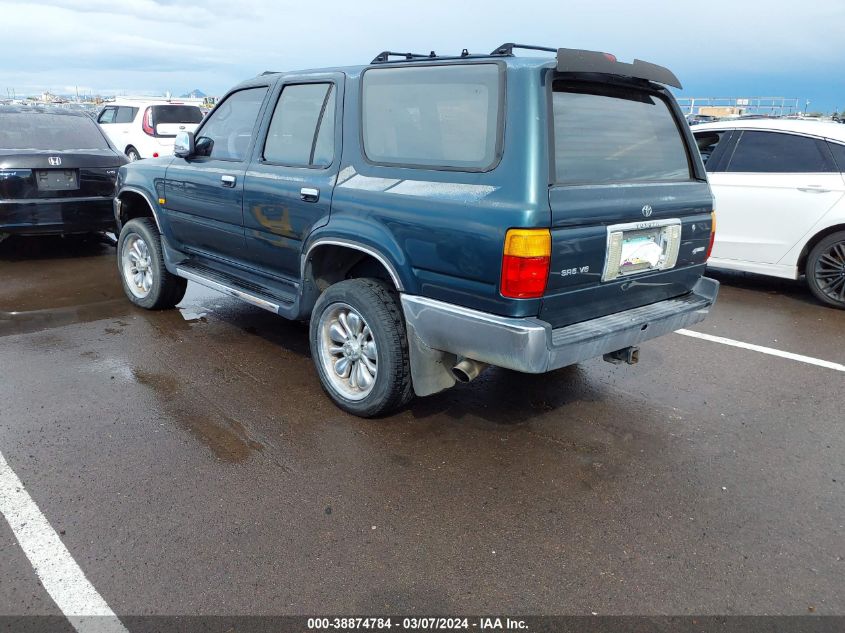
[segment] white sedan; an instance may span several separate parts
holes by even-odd
[[[705,163],[715,200],[717,227],[714,246],[708,266],[794,279],[804,276],[810,289],[820,301],[845,310],[845,126],[839,123],[780,119],[738,119],[696,125],[691,128]]]

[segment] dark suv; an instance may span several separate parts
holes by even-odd
[[[312,355],[324,389],[341,408],[360,416],[373,416],[474,377],[488,365],[538,374],[601,355],[614,362],[636,362],[638,343],[705,319],[719,286],[702,275],[713,239],[713,200],[697,148],[677,104],[664,85],[680,86],[670,70],[645,62],[621,63],[604,53],[505,44],[488,55],[441,56],[382,53],[367,66],[263,74],[229,91],[194,133],[179,133],[174,157],[149,160],[120,168],[115,208],[120,234],[117,263],[129,299],[149,309],[172,307],[182,299],[188,279],[293,319],[309,319]],[[556,56],[516,57],[514,48],[553,52]]]

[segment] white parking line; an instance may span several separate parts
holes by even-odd
[[[2,454],[0,452],[0,512],[5,518],[44,587],[61,611],[79,633],[128,633],[124,626],[89,581],[29,494]]]
[[[845,372],[845,365],[833,362],[766,347],[717,336],[702,333],[690,330],[680,329],[676,333],[686,336],[723,344],[730,346],[754,351],[770,355],[797,361],[833,370]]]

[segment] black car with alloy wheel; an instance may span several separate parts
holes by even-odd
[[[69,234],[113,230],[115,225],[112,207],[117,169],[128,160],[113,147],[96,123],[82,111],[17,107],[0,107],[0,236],[11,234],[33,235],[46,234]]]

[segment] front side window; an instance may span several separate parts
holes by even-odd
[[[502,98],[500,70],[497,64],[466,64],[438,66],[377,68],[367,70],[363,75],[362,126],[364,151],[369,160],[376,163],[473,171],[486,171],[496,163],[500,146]]]
[[[284,87],[273,115],[265,144],[263,156],[266,161],[289,166],[310,167],[328,167],[334,160],[335,89],[332,83],[314,83],[289,85]]]
[[[744,131],[732,156],[727,171],[733,172],[780,173],[815,173],[836,171],[824,142],[811,138],[785,133],[757,131]]]
[[[116,115],[117,111],[117,107],[106,107],[100,114],[97,121],[101,124],[110,124],[115,122]]]
[[[208,118],[200,131],[195,144],[197,156],[206,156],[216,159],[241,161],[246,159],[251,142],[256,121],[268,87],[258,87],[241,90],[232,94],[221,103]]]
[[[639,90],[617,87],[556,81],[553,86],[554,147],[555,176],[557,184],[603,184],[645,181],[685,181],[691,178],[689,161],[683,137],[667,102],[654,94]]]

